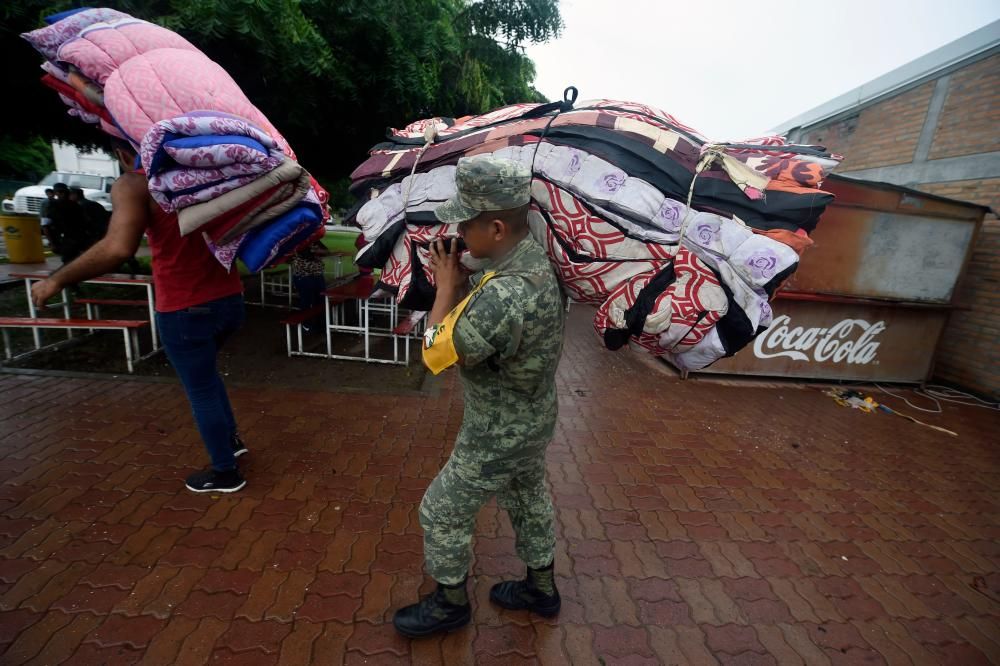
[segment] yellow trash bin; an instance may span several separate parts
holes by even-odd
[[[0,215],[0,223],[10,263],[41,263],[45,261],[41,232],[40,220],[33,216],[22,216]]]

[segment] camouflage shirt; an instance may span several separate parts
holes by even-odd
[[[544,249],[529,235],[505,257],[486,269],[498,273],[473,299],[455,326],[454,342],[463,364],[460,371],[464,390],[464,418],[456,445],[456,454],[472,454],[482,462],[507,459],[543,448],[552,437],[557,414],[555,375],[561,351],[565,320],[565,305],[559,285]],[[472,275],[472,283],[476,285],[483,274]]]

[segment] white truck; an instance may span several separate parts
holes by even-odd
[[[111,210],[110,190],[112,184],[120,174],[120,163],[108,153],[100,150],[94,151],[82,151],[72,145],[53,142],[53,152],[56,169],[41,180],[37,185],[24,187],[16,191],[13,199],[5,199],[2,203],[3,213],[30,214],[39,215],[42,202],[46,199],[45,190],[60,182],[70,187],[78,187],[82,189],[86,198],[98,202],[107,210]]]

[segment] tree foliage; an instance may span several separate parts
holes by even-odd
[[[282,130],[306,165],[322,177],[341,177],[364,158],[366,149],[381,139],[387,126],[398,127],[422,115],[457,116],[482,112],[508,103],[542,100],[532,85],[535,67],[523,51],[524,44],[545,41],[559,34],[562,26],[557,0],[113,0],[110,5],[179,32],[228,70],[254,103]],[[73,5],[69,0],[23,0],[0,7],[0,51],[12,77],[11,122],[7,126],[22,136],[37,135],[85,144],[96,139],[94,132],[66,115],[56,97],[37,83],[39,58],[16,34],[39,26],[43,16]]]
[[[17,177],[28,180],[35,181],[54,169],[54,157],[51,143],[38,136],[16,137],[12,135],[0,135],[0,177]]]

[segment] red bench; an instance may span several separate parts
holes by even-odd
[[[146,307],[149,303],[143,299],[131,300],[133,299],[106,299],[84,298],[78,298],[73,301],[74,303],[88,305],[136,306]]]
[[[370,276],[360,276],[352,279],[344,283],[325,290],[324,294],[332,299],[339,299],[346,300],[355,299],[360,300],[367,299],[373,292],[375,285],[375,280]]]
[[[324,304],[319,304],[308,309],[296,311],[280,321],[287,326],[298,325],[302,324],[314,317],[323,316],[324,308]]]
[[[298,349],[295,353],[298,355],[309,355],[303,350],[302,329],[303,324],[309,320],[315,317],[325,316],[325,303],[320,303],[308,309],[294,312],[280,321],[286,326],[286,349],[288,357],[293,356],[292,341],[292,326],[297,328]]]
[[[401,336],[405,337],[411,334],[421,321],[426,317],[427,313],[426,311],[414,311],[396,326],[392,331],[393,335]]]
[[[2,331],[6,358],[9,360],[13,358],[8,329],[13,328],[24,328],[37,329],[41,328],[60,329],[89,329],[121,330],[123,334],[128,372],[132,373],[135,359],[138,355],[138,346],[137,333],[138,329],[148,326],[150,322],[142,320],[104,320],[82,319],[33,318],[19,317],[0,317],[0,327]],[[44,348],[36,347],[35,351]]]
[[[100,319],[100,306],[104,305],[111,306],[130,306],[148,308],[148,301],[135,299],[113,299],[91,298],[78,298],[73,301],[74,304],[80,304],[85,305],[87,320]]]
[[[393,329],[392,334],[403,338],[405,359],[405,363],[408,367],[410,360],[410,350],[409,337],[417,328],[427,315],[427,311],[413,311]]]

